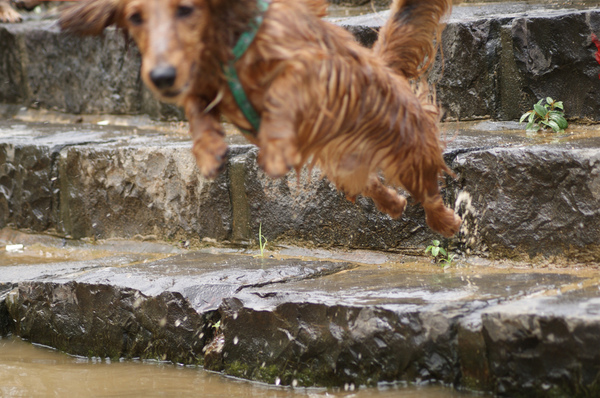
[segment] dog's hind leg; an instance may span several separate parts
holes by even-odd
[[[379,177],[375,175],[371,175],[362,194],[372,198],[376,206],[379,210],[388,214],[393,218],[400,218],[406,207],[407,201],[403,196],[398,194],[394,189],[384,186]]]
[[[421,202],[426,214],[426,222],[430,228],[446,237],[450,237],[458,232],[461,222],[461,218],[455,214],[453,210],[444,205],[438,184],[439,166],[432,164],[427,164],[423,163],[413,169],[413,171],[405,173],[400,179],[403,186],[409,191],[416,201]]]
[[[204,108],[198,100],[192,99],[188,99],[185,104],[186,115],[190,124],[190,134],[193,141],[192,153],[194,154],[198,167],[203,176],[210,178],[216,177],[219,172],[227,153],[228,147],[224,139],[225,134],[219,121],[215,115],[203,111]]]
[[[426,222],[431,229],[438,232],[446,237],[450,237],[457,233],[461,224],[461,218],[455,214],[453,210],[446,207],[443,202],[441,195],[438,193],[434,195],[426,197],[422,202],[424,208],[426,213]]]

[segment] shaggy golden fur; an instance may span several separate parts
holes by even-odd
[[[457,233],[461,219],[443,204],[438,185],[440,174],[449,171],[443,160],[438,128],[439,111],[431,99],[423,75],[435,56],[434,40],[440,32],[440,20],[451,8],[451,0],[393,0],[391,15],[372,50],[360,46],[349,32],[322,19],[327,5],[323,0],[272,0],[255,40],[235,66],[250,101],[262,119],[259,132],[248,139],[259,146],[259,164],[271,177],[279,177],[306,164],[319,167],[327,178],[352,200],[359,194],[371,197],[379,209],[395,217],[401,216],[407,200],[385,184],[405,187],[424,206],[428,225],[447,237]],[[80,34],[98,35],[108,25],[115,24],[133,37],[142,53],[142,78],[160,99],[182,104],[189,120],[194,153],[200,171],[207,177],[215,176],[224,159],[227,149],[219,119],[222,114],[242,129],[253,129],[239,109],[229,89],[221,66],[232,58],[231,49],[257,13],[256,0],[83,0],[62,14],[60,24],[64,30]]]

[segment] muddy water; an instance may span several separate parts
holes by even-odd
[[[470,396],[446,388],[433,386],[427,387],[384,386],[377,388],[361,389],[357,391],[338,391],[322,389],[293,389],[271,386],[229,378],[214,373],[206,372],[196,367],[186,367],[149,361],[141,362],[130,361],[116,362],[69,356],[44,347],[38,347],[14,338],[0,338],[0,396],[4,398],[11,397],[183,397],[190,396],[213,397],[257,397],[273,398],[310,397],[341,397],[364,398],[368,397],[431,398],[462,397]]]

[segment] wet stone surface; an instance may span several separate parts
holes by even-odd
[[[224,171],[214,181],[205,180],[198,173],[185,136],[156,130],[122,126],[43,124],[14,120],[0,123],[0,227],[9,226],[37,231],[49,231],[65,237],[103,239],[107,238],[164,239],[185,242],[215,241],[245,244],[256,242],[259,230],[271,242],[409,252],[419,252],[437,236],[426,226],[422,206],[411,202],[400,219],[395,220],[377,210],[370,199],[359,197],[353,205],[315,170],[302,169],[299,177],[293,172],[278,180],[267,177],[256,164],[257,150],[236,133],[229,134],[230,154]],[[558,134],[545,133],[525,134],[516,122],[446,123],[442,129],[447,140],[446,161],[457,175],[456,179],[446,178],[445,201],[460,213],[464,220],[461,232],[447,243],[462,252],[495,257],[561,257],[570,261],[588,262],[599,260],[599,159],[600,135],[596,127],[572,126],[568,133]]]
[[[492,392],[500,396],[587,396],[598,388],[600,317],[598,297],[600,281],[596,270],[540,269],[498,263],[481,266],[460,262],[445,270],[420,259],[382,253],[319,251],[314,254],[323,258],[288,257],[281,253],[310,253],[305,249],[290,248],[261,257],[235,249],[184,250],[164,244],[128,241],[101,241],[96,244],[20,234],[7,229],[0,231],[0,244],[25,242],[23,252],[0,252],[0,330],[77,355],[117,358],[122,357],[155,358],[189,364],[201,363],[207,368],[240,377],[281,385],[371,386],[383,381],[440,382],[460,388]]]
[[[466,4],[455,6],[442,35],[442,48],[443,58],[439,57],[433,68],[430,81],[434,82],[437,90],[437,97],[446,112],[446,119],[476,119],[490,117],[502,120],[515,120],[541,98],[548,96],[564,101],[568,117],[598,120],[599,99],[597,87],[599,68],[593,56],[596,49],[590,40],[591,34],[600,32],[599,17],[595,2],[565,2],[494,2],[486,4]],[[351,31],[363,45],[370,46],[375,42],[378,30],[390,13],[381,6],[378,13],[346,18],[332,18],[333,21]]]
[[[489,117],[513,121],[540,99],[549,95],[564,101],[568,117],[599,120],[600,99],[597,88],[599,67],[594,58],[595,47],[591,41],[591,34],[600,32],[600,12],[595,8],[598,2],[574,1],[536,1],[455,5],[442,38],[443,57],[436,61],[431,79],[436,84],[438,100],[442,103],[448,119],[477,119]],[[111,27],[101,37],[79,38],[60,33],[53,20],[31,20],[21,24],[0,24],[0,77],[0,102],[73,113],[91,113],[144,114],[160,119],[182,119],[181,109],[156,101],[142,83],[139,70],[141,61],[137,48]],[[378,13],[373,13],[370,3],[359,0],[361,6],[369,14],[350,17],[333,16],[329,20],[351,31],[363,45],[370,46],[376,39],[378,30],[389,15],[385,2],[375,1],[373,6]]]

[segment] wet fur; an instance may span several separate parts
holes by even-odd
[[[440,20],[451,8],[449,0],[394,0],[391,14],[372,50],[360,46],[346,30],[322,20],[327,5],[322,0],[273,0],[253,43],[236,65],[240,79],[252,104],[262,117],[260,132],[249,140],[259,146],[259,165],[272,177],[282,176],[292,168],[299,169],[305,164],[318,166],[331,181],[352,200],[360,194],[372,197],[379,210],[400,218],[407,200],[385,184],[404,187],[425,208],[428,226],[446,236],[451,236],[458,231],[461,219],[443,204],[438,185],[440,174],[449,171],[443,160],[438,128],[439,112],[422,77],[435,55],[434,39],[440,32]],[[80,34],[99,34],[106,26],[114,24],[126,30],[136,41],[143,57],[142,78],[159,98],[183,105],[189,121],[194,153],[200,172],[209,177],[215,176],[225,157],[227,149],[219,119],[221,114],[241,128],[252,129],[232,98],[220,66],[230,60],[232,47],[257,12],[256,0],[83,0],[64,13],[59,22],[63,29]],[[177,65],[177,79],[167,91],[157,88],[149,75],[154,67],[164,64]],[[132,12],[144,15],[145,25],[132,24]],[[181,5],[195,10],[181,20]]]

